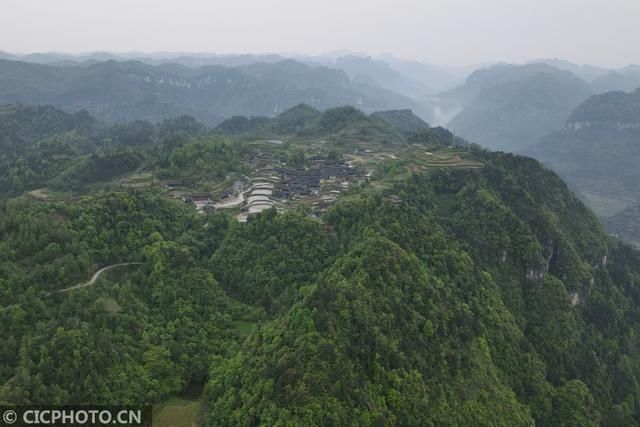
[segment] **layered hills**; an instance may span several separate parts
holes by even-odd
[[[516,151],[534,142],[551,132],[561,128],[573,108],[592,94],[591,89],[588,84],[571,73],[545,64],[530,64],[525,66],[502,65],[474,72],[463,85],[437,96],[438,102],[461,110],[446,125],[462,137],[489,148],[510,151]]]
[[[355,105],[367,112],[397,108],[420,108],[413,100],[377,86],[352,82],[343,71],[304,64],[290,60],[242,64],[232,67],[213,65],[191,68],[176,64],[152,65],[137,61],[103,61],[84,66],[56,66],[6,60],[0,60],[0,103],[48,104],[71,112],[85,109],[100,120],[111,122],[142,120],[155,122],[187,113],[210,126],[234,115],[258,116],[274,116],[301,101],[321,110],[341,105]]]
[[[562,130],[552,133],[524,151],[539,159],[566,179],[574,188],[583,193],[596,212],[604,218],[609,218],[626,208],[636,204],[640,201],[638,186],[640,176],[637,165],[640,160],[640,89],[631,93],[617,92],[609,92],[591,97],[574,109],[568,118]],[[628,214],[623,214],[607,224],[619,224],[609,229],[614,233],[620,235],[620,229],[636,228],[639,220]],[[623,233],[628,236],[636,233]]]
[[[0,153],[10,167],[35,161],[74,162],[121,151],[142,155],[138,165],[100,178],[90,174],[106,168],[74,169],[81,184],[93,177],[96,185],[79,185],[73,194],[49,191],[59,175],[51,174],[31,183],[28,172],[0,198],[0,292],[1,298],[0,403],[11,404],[161,403],[196,388],[203,423],[213,425],[632,425],[640,421],[640,324],[640,258],[634,250],[608,237],[595,217],[558,176],[531,158],[487,151],[465,143],[443,129],[419,126],[408,113],[395,111],[371,115],[346,106],[321,112],[304,105],[263,120],[249,132],[213,131],[186,117],[154,124],[141,122],[114,126],[98,122],[85,113],[71,115],[48,107],[13,106],[2,109],[3,141]],[[245,206],[231,204],[230,186],[247,199],[257,187],[274,206],[238,222]],[[192,198],[203,195],[222,202],[212,210],[198,211]],[[93,284],[69,290],[73,285],[86,284],[94,271],[108,265],[120,265]],[[42,155],[45,149],[63,150],[54,156]]]

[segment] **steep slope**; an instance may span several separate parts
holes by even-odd
[[[516,151],[536,141],[541,137],[555,130],[561,129],[572,109],[591,94],[591,90],[586,83],[567,71],[562,71],[544,64],[532,64],[521,66],[498,66],[473,73],[464,85],[439,96],[446,102],[458,104],[463,108],[447,125],[464,138],[489,148],[511,151]]]
[[[610,246],[596,219],[568,190],[558,177],[532,160],[508,155],[484,154],[485,168],[476,171],[444,172],[428,176],[417,176],[389,191],[397,201],[376,195],[338,205],[325,219],[336,242],[337,256],[313,285],[305,287],[301,299],[282,316],[260,327],[243,345],[236,357],[213,366],[207,390],[210,423],[217,425],[293,424],[328,425],[587,425],[633,423],[638,416],[635,407],[638,374],[637,339],[626,339],[637,330],[638,256],[624,247]]]
[[[486,341],[462,338],[466,331],[460,330],[447,334],[449,321],[466,316],[455,304],[454,290],[431,276],[416,257],[384,237],[372,235],[343,256],[330,270],[304,301],[296,306],[283,318],[256,334],[245,345],[246,354],[241,354],[231,363],[235,366],[251,366],[233,383],[224,382],[225,371],[214,372],[210,389],[215,403],[211,409],[211,419],[220,424],[272,424],[285,421],[310,425],[332,425],[396,423],[403,425],[426,425],[432,422],[450,422],[471,423],[482,410],[486,422],[508,422],[521,425],[531,419],[527,408],[517,402],[513,393],[498,380],[498,372],[491,362]],[[446,354],[465,352],[464,359],[447,367]],[[241,394],[251,386],[256,392],[246,401]],[[446,392],[435,387],[440,381],[448,383]],[[459,397],[463,387],[469,391],[463,402]]]

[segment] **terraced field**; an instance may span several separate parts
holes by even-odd
[[[143,172],[141,173],[137,173],[130,175],[126,176],[119,180],[119,184],[123,187],[130,188],[141,189],[151,187],[155,182],[153,174],[150,172]]]
[[[466,158],[469,155],[465,151],[453,150],[448,149],[440,152],[434,152],[419,150],[412,150],[411,155],[412,162],[424,169],[437,168],[479,168],[483,166],[483,164],[477,160]]]

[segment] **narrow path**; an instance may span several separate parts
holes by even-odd
[[[130,262],[126,263],[119,263],[104,267],[96,271],[88,282],[72,286],[72,287],[62,289],[55,291],[61,293],[70,291],[76,289],[91,286],[96,282],[100,275],[106,271],[110,270],[117,267],[131,265],[137,265],[142,264],[139,262]]]
[[[134,265],[138,265],[143,264],[140,262],[128,262],[124,263],[120,263],[107,266],[100,269],[95,272],[94,273],[88,282],[79,284],[74,286],[50,292],[45,295],[49,296],[55,293],[62,293],[85,287],[92,286],[97,281],[101,274],[111,269],[123,266]],[[22,304],[13,304],[5,307],[0,308],[0,312],[6,311]]]

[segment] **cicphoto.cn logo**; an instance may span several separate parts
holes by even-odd
[[[13,408],[1,408],[2,418],[2,425],[9,426],[98,426],[127,426],[150,427],[152,414],[150,406],[127,407],[107,406],[96,407],[84,406],[75,407],[63,406],[59,407],[51,406],[22,406]]]

